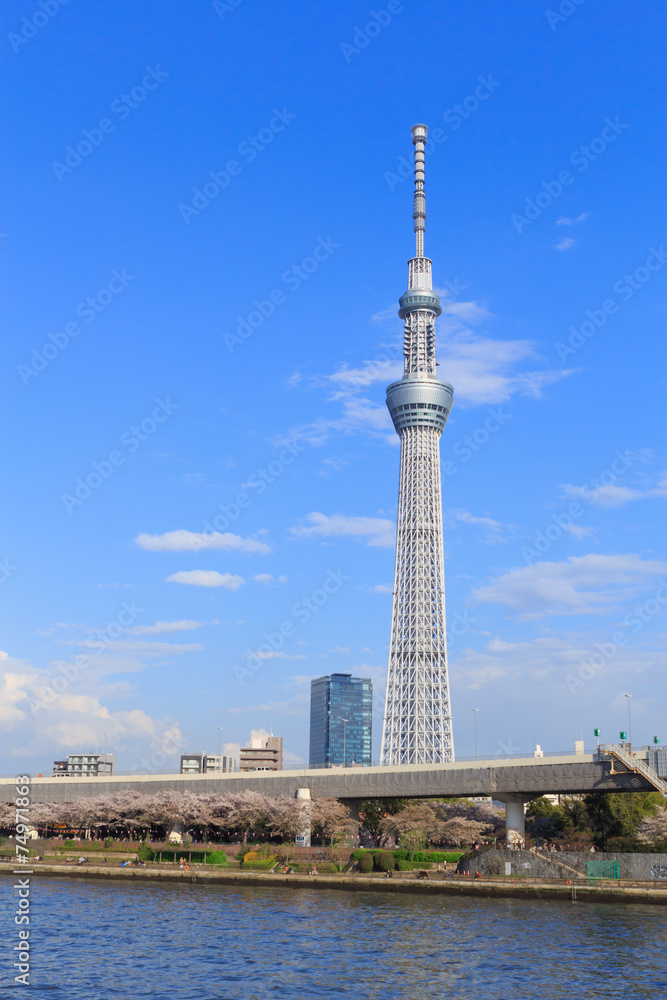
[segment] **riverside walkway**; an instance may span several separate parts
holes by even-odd
[[[378,892],[399,894],[446,895],[470,896],[479,898],[496,897],[584,902],[634,903],[667,905],[667,886],[646,882],[605,882],[590,886],[585,884],[567,885],[565,879],[539,879],[527,877],[501,877],[485,876],[479,879],[462,876],[447,876],[443,873],[432,872],[427,879],[414,877],[411,873],[400,873],[392,878],[386,878],[382,875],[336,874],[307,875],[274,873],[214,871],[209,868],[195,866],[186,872],[170,867],[122,868],[114,866],[74,866],[65,864],[35,863],[31,868],[31,876],[101,879],[121,884],[128,879],[134,884],[146,881],[176,882],[180,884],[232,886],[247,886],[267,889],[282,888],[320,890],[325,889],[352,892]],[[0,866],[0,873],[14,877],[11,866]]]

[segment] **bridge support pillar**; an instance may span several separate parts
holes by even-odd
[[[347,808],[349,809],[352,819],[356,821],[360,821],[360,815],[359,808],[360,800],[356,799],[340,799],[339,801]]]
[[[299,804],[304,806],[304,827],[297,834],[295,840],[296,846],[311,847],[311,826],[310,817],[311,793],[309,788],[298,788],[295,794],[295,797]]]
[[[510,794],[500,795],[495,794],[494,798],[504,803],[506,812],[506,839],[508,846],[521,847],[525,841],[525,804],[532,799],[533,795]]]

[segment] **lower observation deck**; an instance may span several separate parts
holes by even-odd
[[[453,404],[453,390],[451,386],[434,378],[422,378],[407,376],[400,380],[389,385],[387,389],[387,403],[397,434],[405,427],[434,427],[442,433]]]

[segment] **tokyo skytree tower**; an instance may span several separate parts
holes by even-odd
[[[453,388],[436,377],[435,320],[441,313],[440,299],[432,290],[432,262],[423,253],[425,220],[424,151],[429,128],[420,124],[411,128],[415,154],[414,228],[416,239],[416,254],[409,262],[408,288],[399,301],[399,317],[404,320],[404,376],[387,387],[387,403],[401,446],[396,556],[392,624],[381,758],[383,764],[440,763],[454,761],[454,752],[447,663],[439,441],[453,403]]]

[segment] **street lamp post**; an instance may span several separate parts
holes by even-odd
[[[478,758],[477,739],[477,714],[480,710],[474,707],[472,710],[474,714],[474,732],[475,754],[475,760],[479,759]]]
[[[344,718],[341,720],[343,724],[343,766],[346,767],[346,725],[349,720]]]
[[[629,700],[627,701],[628,709],[628,713],[629,725],[628,723],[629,741],[631,748],[632,746],[632,737],[631,714],[631,704],[630,700],[632,696],[629,694],[625,694],[625,697]]]

